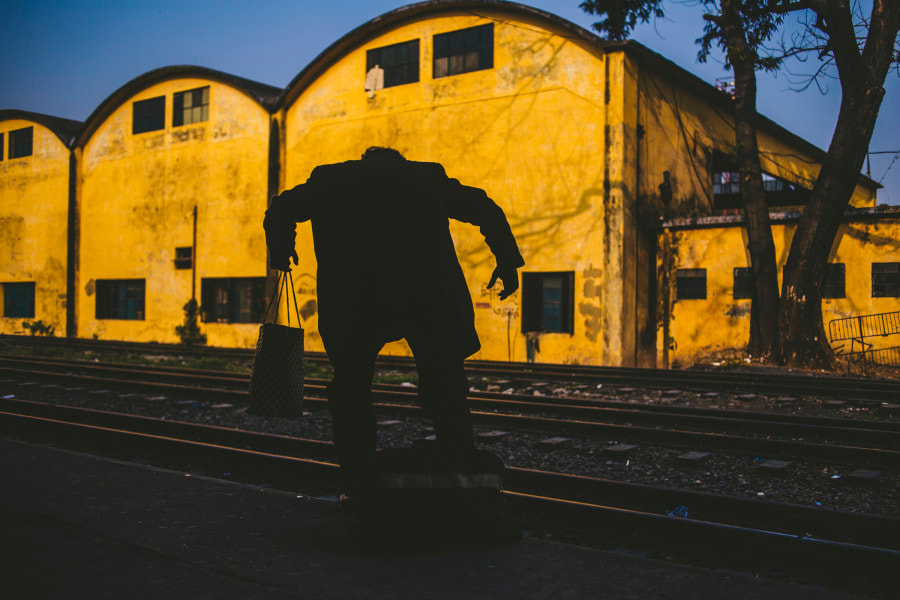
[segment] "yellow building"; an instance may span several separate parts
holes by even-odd
[[[475,304],[482,359],[637,366],[686,364],[711,352],[746,345],[744,307],[673,298],[677,269],[708,269],[711,289],[730,289],[727,270],[747,265],[738,219],[739,195],[734,165],[733,103],[728,95],[637,43],[609,42],[550,13],[511,2],[428,1],[394,10],[358,27],[329,46],[282,90],[200,67],[168,67],[146,73],[116,90],[87,120],[74,141],[69,236],[76,251],[69,262],[70,336],[172,342],[186,301],[194,295],[202,302],[203,328],[211,345],[252,347],[263,301],[261,292],[274,276],[267,269],[261,219],[269,197],[305,181],[316,165],[357,159],[369,145],[392,146],[410,159],[439,162],[464,184],[483,188],[505,210],[526,261],[520,291],[504,302],[485,288],[495,264],[476,227],[454,223],[451,229]],[[803,205],[825,153],[762,116],[759,140],[770,204],[778,210]],[[894,214],[872,213],[864,223],[874,231],[856,236],[852,218],[839,250],[847,255],[847,300],[828,315],[896,304],[896,296],[874,303],[857,299],[866,285],[849,263],[881,256],[897,237]],[[293,272],[308,350],[323,350],[317,334],[316,267],[309,224],[298,226],[299,267]],[[863,212],[874,208],[877,183],[861,176],[851,204]],[[25,280],[24,266],[3,266],[8,282]],[[775,225],[781,254],[792,225]],[[38,169],[17,185],[38,186],[44,172]],[[384,351],[404,355],[410,350],[400,341]],[[707,326],[731,309],[721,327]],[[721,219],[698,228],[698,218]],[[59,242],[28,238],[35,246]],[[893,265],[890,251],[878,260]]]
[[[205,68],[178,66],[154,70],[132,80],[110,95],[88,118],[76,141],[79,186],[77,202],[79,264],[76,271],[75,296],[78,336],[137,341],[178,342],[174,328],[184,321],[182,306],[195,295],[204,307],[204,330],[212,346],[248,346],[255,343],[266,274],[266,250],[261,221],[269,196],[270,145],[277,147],[277,136],[271,141],[270,111],[282,90]]]
[[[357,158],[368,145],[393,146],[410,159],[440,161],[450,175],[485,190],[506,212],[526,261],[521,292],[503,304],[483,289],[495,264],[476,229],[455,223],[452,231],[476,307],[476,324],[484,346],[475,358],[591,364],[653,366],[657,359],[656,243],[660,217],[705,214],[734,207],[734,189],[714,190],[714,178],[727,183],[734,141],[731,101],[725,94],[635,42],[611,43],[549,13],[512,3],[479,3],[424,2],[393,11],[365,24],[334,43],[287,86],[280,115],[284,127],[283,189],[302,183],[316,165]],[[774,200],[797,204],[814,179],[823,152],[765,118],[761,120],[760,145]],[[306,225],[298,236],[303,284],[299,304],[315,307],[315,265],[310,231]],[[873,206],[875,183],[863,180],[852,202],[858,206]],[[306,321],[311,349],[321,350],[313,316]],[[409,353],[403,342],[388,346],[387,353]],[[660,199],[659,185],[668,182],[667,202]]]
[[[675,219],[666,223],[660,238],[660,289],[659,319],[660,325],[659,364],[677,367],[695,363],[744,357],[750,327],[750,279],[747,235],[739,216],[719,216],[693,219]],[[848,212],[832,246],[823,296],[823,317],[828,337],[840,339],[841,330],[831,331],[829,324],[840,319],[900,311],[900,207],[854,209]],[[798,213],[772,214],[773,229],[780,286],[784,266],[798,219]],[[865,338],[870,351],[900,345],[898,335]],[[839,353],[859,352],[863,347],[846,340],[832,344]]]
[[[55,335],[65,335],[67,331],[67,267],[69,260],[67,232],[72,231],[69,221],[70,192],[73,188],[70,146],[82,122],[18,110],[0,110],[0,297],[3,312],[0,321],[0,333],[20,333],[26,330],[22,324],[39,321],[54,328]]]

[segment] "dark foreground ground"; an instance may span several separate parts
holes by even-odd
[[[9,598],[328,598],[355,599],[602,598],[838,599],[858,596],[814,586],[762,580],[747,574],[698,568],[528,538],[516,546],[484,550],[456,551],[363,552],[353,547],[347,532],[352,519],[338,510],[335,503],[304,496],[87,455],[0,437],[0,529],[5,557],[0,562],[3,596]]]

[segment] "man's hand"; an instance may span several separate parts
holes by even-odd
[[[279,222],[267,215],[264,224],[266,239],[269,250],[269,265],[271,269],[285,271],[290,270],[290,260],[293,259],[295,265],[299,264],[299,258],[295,250],[296,228],[295,223],[287,222]]]
[[[516,291],[519,287],[518,272],[517,268],[512,268],[502,265],[498,265],[494,270],[486,289],[492,289],[498,278],[502,280],[504,288],[499,295],[499,300],[504,300]]]

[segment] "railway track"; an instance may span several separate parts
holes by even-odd
[[[719,391],[804,396],[838,397],[873,403],[900,401],[900,380],[833,376],[828,374],[788,374],[766,370],[757,372],[657,369],[469,360],[465,362],[468,375],[533,382],[561,381],[661,389],[675,388],[702,391]],[[123,342],[64,338],[0,335],[0,342],[14,346],[76,349],[103,352],[121,352],[181,356],[208,357],[250,361],[255,353],[253,349],[198,347],[170,344]],[[414,362],[410,357],[380,356],[377,365],[383,369],[414,370]],[[323,353],[306,352],[306,361],[314,363],[327,364],[327,358]]]
[[[759,563],[800,569],[817,568],[833,574],[846,573],[851,564],[853,577],[884,578],[900,561],[900,518],[842,512],[801,506],[515,468],[509,468],[505,493],[508,503],[530,523],[586,534],[619,535],[690,554],[694,552],[717,557],[734,556],[744,567]],[[24,436],[61,443],[88,444],[92,449],[111,448],[145,459],[164,460],[174,458],[213,469],[252,474],[258,480],[271,477],[300,485],[315,485],[337,490],[337,468],[333,463],[333,445],[325,442],[11,399],[1,399],[0,404],[0,430],[6,435]],[[667,512],[677,505],[692,506],[690,518],[668,516]]]
[[[470,397],[474,421],[479,424],[510,429],[621,440],[637,443],[735,453],[774,458],[790,458],[831,463],[838,463],[896,469],[900,462],[900,423],[717,410],[668,407],[666,411],[644,410],[650,407],[622,403],[617,406],[601,405],[589,399],[478,393]],[[54,380],[64,383],[151,390],[246,403],[249,378],[246,374],[126,365],[107,365],[71,360],[0,357],[0,374],[18,379]],[[379,385],[374,387],[375,409],[382,414],[421,414],[415,403],[415,391],[401,386]],[[306,380],[306,402],[310,408],[324,408],[325,381]]]

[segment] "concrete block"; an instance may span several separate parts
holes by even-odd
[[[497,430],[492,431],[479,433],[476,435],[480,438],[489,439],[495,439],[509,435],[509,432]]]
[[[708,452],[696,451],[689,451],[689,452],[679,455],[676,458],[679,460],[691,462],[698,462],[704,460],[712,454]]]
[[[562,437],[551,437],[539,441],[538,443],[543,446],[550,447],[558,447],[570,441],[570,438]]]
[[[399,424],[402,422],[399,420],[383,420],[377,422],[378,427],[379,426],[390,426]]]
[[[852,481],[864,483],[870,483],[875,481],[881,476],[881,471],[868,469],[858,469],[845,476],[846,478]]]
[[[604,448],[604,452],[611,452],[621,454],[627,454],[632,452],[639,447],[638,445],[628,444],[621,443],[623,444],[618,444]]]
[[[772,459],[770,459],[759,465],[757,468],[765,472],[776,474],[782,474],[786,473],[789,466],[793,464],[793,461],[787,461]]]

